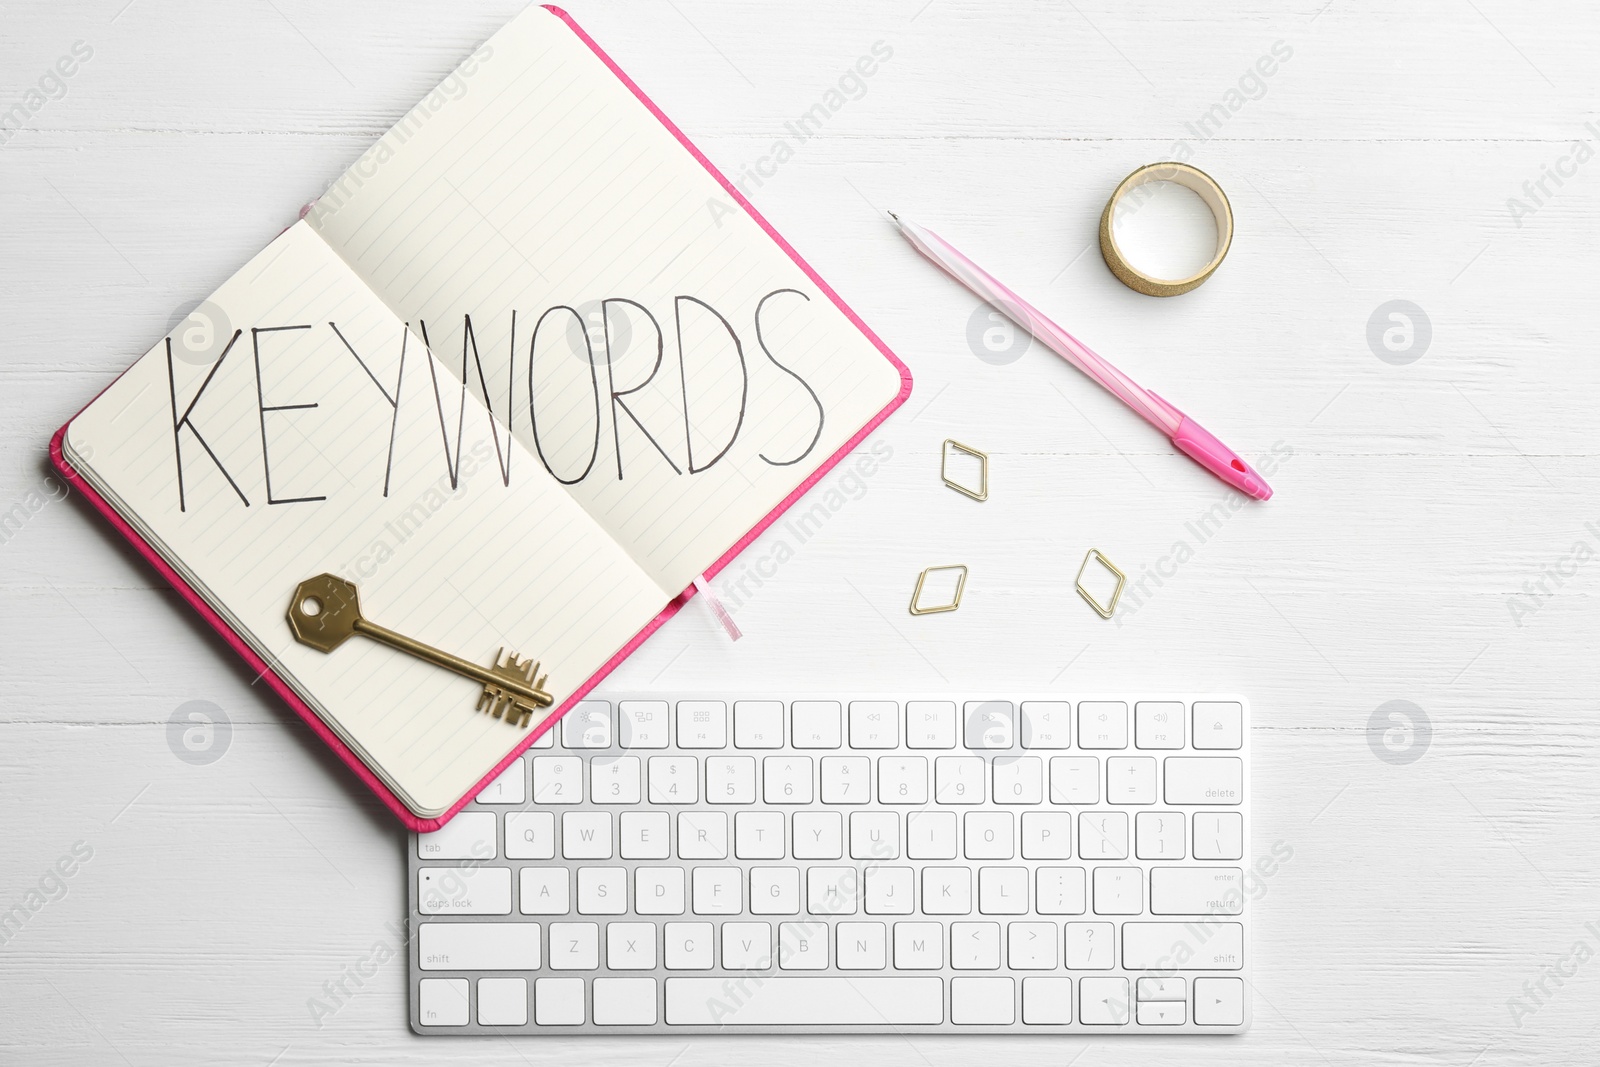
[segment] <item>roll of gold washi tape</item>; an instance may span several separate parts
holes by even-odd
[[[1129,288],[1146,295],[1162,297],[1179,295],[1197,287],[1213,274],[1225,257],[1231,244],[1234,227],[1231,205],[1218,183],[1199,169],[1182,163],[1163,162],[1143,166],[1128,175],[1116,188],[1102,213],[1099,232],[1099,241],[1104,260],[1114,275]],[[1133,189],[1156,182],[1169,182],[1185,187],[1196,193],[1210,210],[1216,223],[1217,239],[1214,255],[1201,270],[1185,278],[1167,279],[1154,277],[1133,266],[1117,244],[1113,224],[1118,205]]]

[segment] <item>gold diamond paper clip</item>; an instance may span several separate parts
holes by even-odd
[[[1091,548],[1085,557],[1075,581],[1075,588],[1080,597],[1087,603],[1104,619],[1112,618],[1126,581],[1124,573],[1114,565],[1097,549]],[[1083,586],[1083,575],[1091,561],[1095,561],[1116,577],[1116,583],[1108,605],[1103,605]]]
[[[924,569],[919,575],[909,608],[911,615],[921,615],[955,611],[960,605],[968,572],[966,565],[943,565]],[[950,603],[928,607],[920,607],[920,600],[924,585],[929,576],[943,571],[959,571],[956,589]]]
[[[943,443],[941,453],[941,477],[945,485],[970,498],[980,502],[985,501],[988,495],[988,457],[986,453],[965,445],[952,439],[946,439]],[[979,462],[979,487],[975,490],[952,477],[949,466],[949,460],[953,451],[976,458]]]

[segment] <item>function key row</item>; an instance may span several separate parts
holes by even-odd
[[[1132,704],[1132,736],[1128,701],[967,701],[899,701],[753,700],[731,702],[715,700],[620,700],[614,711],[609,700],[585,700],[576,705],[561,721],[561,744],[568,749],[665,749],[675,744],[682,749],[773,749],[891,749],[954,750],[1066,749],[1074,746],[1087,750],[1122,750],[1131,747],[1150,750],[1240,750],[1243,740],[1243,708],[1236,702],[1143,701]],[[550,734],[535,747],[553,747]]]

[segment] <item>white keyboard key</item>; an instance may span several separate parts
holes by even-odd
[[[520,869],[520,909],[523,914],[550,915],[565,915],[570,911],[569,868],[553,866],[531,866]]]
[[[1135,854],[1139,859],[1154,860],[1179,860],[1185,857],[1184,815],[1180,812],[1154,812],[1138,812],[1135,817]]]
[[[926,804],[928,800],[928,759],[921,756],[882,756],[877,759],[879,776],[878,799],[881,804]]]
[[[1114,804],[1152,804],[1156,802],[1156,760],[1152,757],[1109,757],[1106,762],[1106,802]]]
[[[1169,804],[1236,805],[1241,804],[1243,793],[1243,773],[1242,760],[1238,757],[1186,757],[1170,756],[1164,760],[1165,788],[1165,801]]]
[[[1108,970],[1114,966],[1114,924],[1107,922],[1070,922],[1065,925],[1065,964],[1068,969],[1081,970],[1095,969]]]
[[[1236,867],[1170,867],[1151,868],[1150,913],[1157,915],[1238,915],[1242,913],[1244,894],[1241,869]]]
[[[922,909],[925,914],[970,914],[972,909],[971,900],[971,888],[972,872],[969,867],[924,867],[923,872]]]
[[[478,1000],[478,1021],[479,1025],[502,1026],[522,1026],[528,1022],[528,984],[525,978],[482,978],[477,982]]]
[[[899,828],[899,813],[892,811],[857,811],[850,814],[850,852],[852,859],[881,860],[898,859],[900,855]]]
[[[617,757],[597,757],[591,761],[591,802],[599,804],[638,804],[641,800],[641,762],[639,757],[630,755]]]
[[[957,814],[953,812],[934,811],[930,812],[911,812],[907,813],[906,854],[910,859],[954,859],[957,855]]]
[[[1007,701],[975,701],[965,703],[963,709],[964,723],[964,742],[966,748],[990,750],[1012,748],[1014,743],[1016,711],[1015,705]]]
[[[1069,812],[1046,811],[1027,811],[1021,817],[1022,855],[1024,859],[1042,860],[1071,858],[1070,843],[1073,816]]]
[[[511,910],[511,868],[469,865],[457,867],[420,868],[418,872],[418,908],[425,915],[509,915]]]
[[[640,749],[664,749],[670,745],[670,723],[668,701],[623,701],[618,704],[618,719],[619,747],[625,750]]]
[[[635,912],[640,915],[679,915],[685,913],[685,870],[680,867],[640,867],[635,870]]]
[[[1193,817],[1193,857],[1202,860],[1240,860],[1243,854],[1243,815],[1237,812],[1196,812]]]
[[[797,859],[840,859],[843,855],[843,818],[841,813],[830,811],[798,812],[793,816],[793,856]]]
[[[535,981],[534,1004],[535,1023],[542,1026],[581,1025],[585,1020],[585,981],[581,978],[540,978]]]
[[[655,804],[689,804],[698,802],[698,762],[695,756],[652,756],[648,758],[649,802]]]
[[[1129,1022],[1130,1012],[1129,983],[1125,977],[1087,977],[1079,980],[1080,997],[1079,1020],[1086,1025],[1125,1025]]]
[[[769,756],[763,758],[762,774],[764,782],[764,799],[767,804],[810,804],[813,800],[813,758],[808,756]]]
[[[606,935],[607,967],[612,970],[653,970],[656,965],[656,927],[654,923],[627,922],[607,923]]]
[[[951,968],[963,970],[994,970],[1000,967],[1001,952],[1000,925],[993,922],[956,922],[951,925]]]
[[[478,794],[476,802],[480,804],[520,804],[525,802],[527,769],[525,759],[519,756]]]
[[[1007,967],[1016,970],[1055,970],[1058,965],[1058,945],[1059,929],[1054,922],[1012,922],[1008,924]]]
[[[945,932],[943,924],[935,922],[896,922],[894,926],[894,964],[897,970],[941,969],[943,965],[943,947]]]
[[[836,966],[842,970],[883,970],[886,966],[886,929],[882,922],[842,922],[835,925],[836,946],[835,951]]]
[[[670,856],[670,815],[663,811],[632,811],[622,813],[620,817],[620,856],[625,859],[664,859]]]
[[[992,977],[976,978],[964,977],[951,980],[951,1022],[958,1024],[983,1025],[1005,1025],[1015,1022],[1015,1002],[1014,979],[1007,977]]]
[[[1129,853],[1128,844],[1128,815],[1124,812],[1086,812],[1080,814],[1078,854],[1082,859],[1126,859]]]
[[[540,924],[524,922],[453,923],[424,923],[419,925],[419,962],[422,970],[537,970],[540,966]]]
[[[1082,867],[1040,867],[1036,869],[1035,910],[1041,915],[1080,915],[1086,912],[1085,871]]]
[[[1136,980],[1136,1000],[1141,1001],[1187,1001],[1187,981],[1182,978],[1158,977],[1143,977]]]
[[[951,749],[955,747],[957,714],[954,702],[932,701],[913,701],[906,704],[906,746],[913,749]]]
[[[828,804],[867,804],[871,798],[871,759],[864,756],[831,756],[822,758],[820,762],[821,778],[821,800]]]
[[[1182,1002],[1172,1002],[1139,1002],[1136,1006],[1136,1021],[1140,1026],[1182,1025],[1186,1020],[1186,1004]]]
[[[695,867],[693,871],[693,910],[697,915],[737,915],[743,910],[742,871],[736,867]]]
[[[821,867],[807,868],[806,910],[812,915],[853,915],[859,910],[857,896],[861,888],[861,877],[856,867]]]
[[[1015,853],[1014,817],[1010,811],[983,811],[966,813],[964,829],[965,854],[968,859],[1011,859]]]
[[[1083,749],[1126,749],[1128,740],[1127,703],[1118,701],[1086,701],[1078,703],[1079,729],[1079,747]]]
[[[469,1022],[467,979],[454,979],[435,978],[420,980],[419,985],[419,1018],[423,1026],[462,1026]]]
[[[680,813],[678,817],[678,856],[682,859],[724,859],[728,857],[729,845],[728,814],[720,811],[692,811]]]
[[[1071,729],[1071,704],[1067,702],[1051,701],[1028,701],[1021,704],[1021,742],[1024,749],[1065,749],[1070,747]]]
[[[534,740],[530,747],[533,749],[550,749],[554,747],[555,741],[560,732],[556,725],[552,725],[552,727],[541,734]]]
[[[1238,750],[1243,746],[1243,719],[1242,706],[1235,702],[1196,702],[1193,706],[1193,748],[1200,750]]]
[[[794,701],[791,705],[791,731],[793,748],[801,749],[836,749],[841,747],[841,705],[835,701]]]
[[[628,911],[627,869],[622,867],[579,867],[577,873],[577,912],[585,915],[624,914]]]
[[[554,814],[549,812],[510,812],[505,815],[506,846],[505,851],[508,859],[552,859],[555,854],[556,835]],[[458,822],[467,815],[461,815],[453,822]]]
[[[713,804],[753,804],[756,800],[756,769],[754,757],[746,756],[705,757],[706,801]]]
[[[740,859],[776,859],[785,857],[786,842],[784,816],[781,811],[740,811],[735,814],[735,856]]]
[[[986,797],[985,760],[980,757],[956,756],[943,756],[935,758],[935,797],[939,804],[982,804]]]
[[[601,700],[585,700],[579,702],[562,717],[562,747],[569,749],[603,749],[611,747],[611,719],[609,702]]]
[[[675,922],[666,924],[664,930],[664,966],[670,970],[710,970],[714,965],[713,947],[714,939],[713,924],[696,922]]]
[[[854,701],[849,704],[850,738],[850,747],[857,749],[891,749],[897,747],[899,742],[899,704],[892,701]]]
[[[733,705],[734,723],[734,744],[737,749],[774,749],[783,747],[783,703],[779,701],[737,701]]]
[[[599,924],[588,922],[550,923],[549,968],[553,970],[593,970],[599,967]]]
[[[417,855],[420,860],[468,859],[496,859],[496,814],[492,812],[463,811],[439,830],[417,835]],[[517,817],[509,814],[508,820]]]
[[[865,872],[865,912],[869,914],[912,914],[914,901],[914,869],[909,867],[868,866]]]
[[[1095,757],[1051,757],[1050,764],[1051,803],[1060,804],[1095,804],[1099,802],[1100,791],[1099,787],[1100,761]]]
[[[1127,866],[1105,866],[1095,868],[1093,879],[1093,910],[1100,915],[1137,915],[1143,911],[1142,868]]]
[[[568,859],[607,859],[613,856],[612,825],[610,812],[564,812],[562,819],[562,855]]]
[[[1054,976],[1028,976],[1022,980],[1022,1014],[1024,1023],[1032,1025],[1067,1025],[1072,1021],[1072,994],[1070,978]]]
[[[993,787],[993,799],[995,803],[1012,805],[1017,804],[1037,805],[1043,802],[1043,759],[1033,756],[1016,757],[996,757],[992,765]]]
[[[985,914],[1026,914],[1028,910],[1028,891],[1029,873],[1026,867],[1006,867],[986,866],[979,869],[979,912]]]
[[[1122,966],[1128,970],[1159,970],[1171,967],[1175,946],[1187,946],[1192,953],[1183,964],[1184,970],[1237,970],[1243,967],[1243,927],[1240,923],[1212,922],[1204,926],[1209,939],[1199,944],[1191,925],[1180,922],[1124,922],[1123,927]]]
[[[682,749],[721,749],[727,747],[727,707],[723,701],[686,700],[677,702],[677,744]]]
[[[1135,746],[1140,749],[1180,749],[1184,747],[1186,709],[1182,702],[1154,702],[1146,701],[1135,704]]]
[[[579,804],[583,800],[582,760],[575,756],[538,756],[532,762],[533,799],[537,804]]]
[[[592,982],[593,998],[593,1017],[596,1025],[621,1025],[644,1026],[653,1025],[658,1021],[656,979],[648,977],[626,978],[597,978]]]
[[[825,923],[781,923],[778,932],[778,946],[779,968],[785,970],[825,970],[828,965],[828,929]]]
[[[769,978],[745,991],[736,1007],[729,1008],[724,977],[666,979],[666,1021],[673,1024],[737,1028],[741,1026],[807,1026],[826,1019],[829,1023],[881,1027],[940,1024],[944,1019],[943,980],[933,976],[784,976]]]
[[[722,967],[726,970],[766,970],[772,967],[772,925],[764,922],[731,922],[723,925],[721,930],[722,952]],[[673,983],[669,981],[669,995]],[[669,1006],[669,1020],[673,1018]],[[719,991],[715,996],[725,995]],[[772,984],[770,978],[766,984]]]
[[[1241,1026],[1244,1021],[1244,984],[1241,978],[1196,978],[1194,983],[1195,997],[1194,1022],[1200,1025]]]
[[[800,912],[800,869],[793,867],[751,867],[750,872],[750,895],[749,910],[751,914],[768,915],[794,915]]]

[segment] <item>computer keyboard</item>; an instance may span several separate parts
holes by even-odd
[[[411,1020],[416,1033],[1234,1033],[1248,1028],[1249,713],[1243,699],[1125,696],[1067,701],[1056,697],[821,698],[615,694],[582,702],[443,828],[409,840]]]

